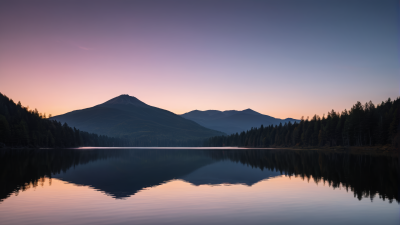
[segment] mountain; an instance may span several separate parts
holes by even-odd
[[[59,121],[63,123],[65,122],[70,126],[75,127],[81,130],[109,136],[126,138],[131,140],[152,141],[155,146],[159,143],[165,143],[169,141],[186,141],[209,137],[223,134],[224,133],[203,127],[196,123],[166,110],[148,105],[134,97],[127,95],[121,95],[106,102],[93,107],[74,111],[65,114],[52,117],[50,119]]]
[[[0,94],[0,148],[19,147],[26,148],[26,147],[33,148],[68,148],[84,146],[121,147],[129,146],[129,141],[124,139],[98,135],[93,133],[84,132],[62,124],[54,120],[50,120],[46,119],[46,116],[36,110],[30,110],[19,102],[17,104],[11,99],[1,93]]]
[[[241,111],[232,110],[224,111],[211,110],[203,111],[196,110],[180,115],[184,118],[194,121],[199,124],[205,127],[223,132],[227,134],[232,134],[238,132],[238,133],[249,130],[253,127],[259,127],[262,125],[266,126],[271,125],[279,125],[279,123],[285,123],[299,121],[291,118],[283,119],[279,119],[266,115],[262,114],[250,109],[248,109]]]

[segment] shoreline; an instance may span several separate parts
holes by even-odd
[[[400,149],[389,145],[384,146],[355,146],[345,147],[341,146],[329,147],[326,146],[322,147],[301,147],[297,146],[289,147],[284,147],[276,146],[267,148],[273,150],[277,150],[281,149],[299,151],[318,151],[327,152],[342,153],[361,154],[366,155],[364,154],[375,155],[381,155],[400,156]],[[69,149],[67,148],[52,148],[30,147],[2,147],[0,150],[22,150],[45,149]],[[265,148],[257,147],[233,146],[223,146],[226,147],[238,148],[261,149]],[[186,147],[189,148],[197,148],[197,147]],[[131,147],[134,148],[142,148],[140,147]],[[185,147],[176,147],[179,148],[187,148]],[[107,146],[102,148],[108,148]],[[217,149],[221,147],[215,147]],[[167,147],[170,148],[175,148],[173,147]],[[130,148],[129,146],[125,148]],[[109,147],[112,148],[114,147]],[[158,147],[153,147],[156,148]],[[159,147],[162,148],[164,147]],[[203,147],[198,147],[199,148]],[[209,147],[212,148],[214,147]]]

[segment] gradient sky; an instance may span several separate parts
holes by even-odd
[[[121,94],[128,94],[136,97],[148,104],[180,114],[196,109],[241,110],[248,108],[279,118],[321,115],[333,109],[340,111],[351,108],[356,101],[364,102],[371,100],[376,104],[390,97],[395,98],[400,95],[399,34],[399,0],[354,1],[336,0],[329,1],[289,0],[228,1],[213,0],[151,1],[92,0],[38,1],[0,1],[0,92],[15,100],[43,112],[55,115],[99,104]]]

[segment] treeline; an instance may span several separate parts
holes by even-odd
[[[399,133],[400,127],[400,97],[393,101],[389,98],[387,101],[375,106],[371,101],[364,104],[357,102],[349,111],[345,110],[340,113],[333,110],[322,117],[315,115],[311,120],[302,118],[300,122],[272,125],[266,127],[254,128],[245,132],[238,133],[227,136],[218,136],[210,138],[204,142],[204,146],[212,147],[227,146],[260,147],[279,147],[302,146],[306,147],[329,146],[369,146],[386,145],[390,144],[396,148],[400,147],[400,137]]]
[[[52,120],[46,119],[46,115],[38,112],[37,109],[31,110],[27,107],[22,106],[20,102],[16,103],[11,99],[1,93],[0,94],[0,147],[48,147],[52,148],[57,147],[67,147],[94,146],[102,146],[106,147],[119,146],[129,146],[129,142],[124,139],[104,136],[78,130],[78,129],[69,127],[66,123],[62,124],[59,122]]]

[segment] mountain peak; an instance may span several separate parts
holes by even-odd
[[[262,115],[262,114],[255,111],[249,108],[242,111],[243,112],[250,114],[257,115]]]
[[[127,94],[123,94],[121,95],[116,97],[102,104],[103,105],[117,105],[115,104],[122,105],[132,105],[142,107],[148,107],[150,106],[146,104],[135,97],[131,96],[130,96]]]

